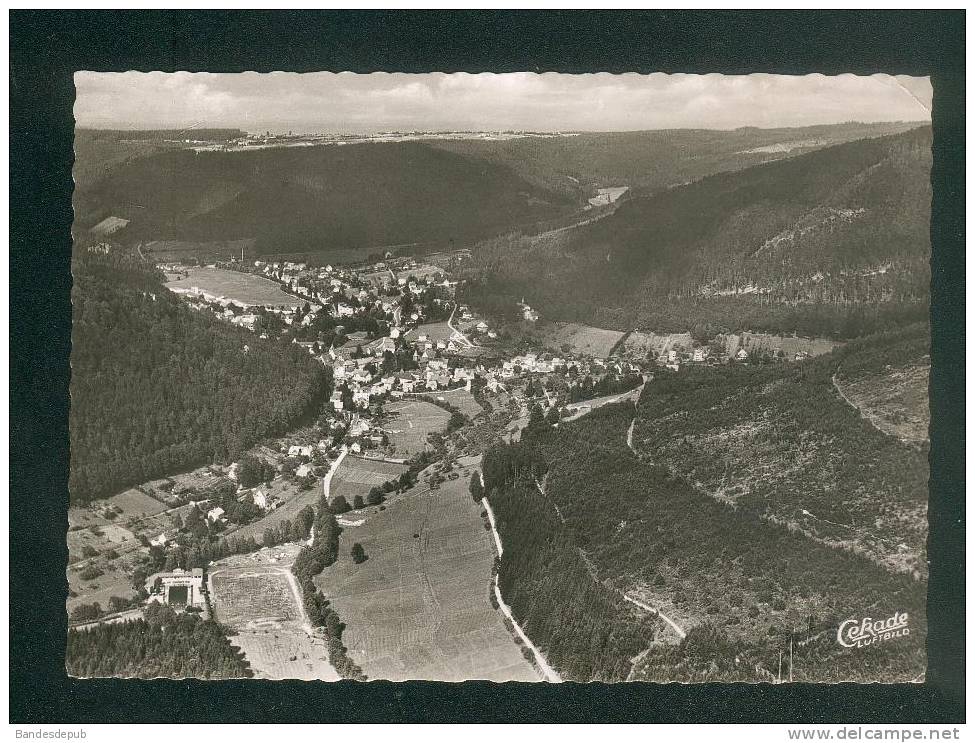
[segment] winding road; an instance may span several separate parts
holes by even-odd
[[[466,344],[469,349],[476,345],[468,339],[466,335],[453,325],[452,323],[458,304],[455,302],[450,316],[447,321],[448,327]]]
[[[497,573],[494,577],[494,593],[501,610],[511,623],[515,631],[525,645],[532,653],[539,668],[542,672],[546,681],[560,684],[563,680],[556,670],[551,667],[541,652],[534,644],[520,626],[514,617],[509,607],[504,601],[499,588],[498,577]],[[499,559],[503,552],[502,542],[498,531],[494,514],[489,501],[485,497],[482,501],[487,512],[492,532],[495,540],[498,555]]]
[[[646,611],[653,613],[669,625],[682,641],[686,636],[686,632],[672,619],[663,613],[657,608],[651,606],[626,594],[622,594],[623,598],[627,601]]]
[[[349,450],[344,445],[341,452],[338,457],[332,464],[327,474],[323,479],[323,492],[327,503],[330,501],[330,487],[333,476],[347,455]]]

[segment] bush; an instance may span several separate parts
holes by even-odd
[[[352,510],[344,496],[338,495],[332,502],[329,507],[330,511],[334,514],[342,514]]]
[[[84,545],[82,549],[82,555],[86,558],[97,557],[99,553],[98,550],[89,545]]]
[[[90,565],[81,571],[80,575],[82,579],[91,580],[96,578],[104,574],[104,571],[95,565]]]
[[[357,542],[352,545],[351,554],[354,564],[360,564],[365,562],[368,558],[361,544]]]
[[[98,618],[103,614],[99,603],[95,602],[90,604],[80,604],[73,609],[70,616],[71,621],[77,622],[80,621],[91,621]]]

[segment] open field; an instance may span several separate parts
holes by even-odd
[[[586,414],[607,404],[628,401],[634,402],[638,400],[643,390],[643,384],[641,386],[623,393],[600,397],[569,404],[564,407],[571,413],[562,421],[567,422],[579,418]]]
[[[195,287],[215,296],[225,297],[243,305],[282,306],[297,306],[304,301],[288,295],[273,281],[254,275],[214,268],[189,268],[189,277],[174,281],[167,282],[165,286],[170,289],[188,289]]]
[[[472,394],[463,387],[459,387],[450,390],[424,393],[428,396],[440,401],[447,402],[456,408],[462,413],[470,418],[473,418],[484,410],[474,398]]]
[[[345,528],[340,538],[340,559],[315,579],[347,626],[342,638],[352,657],[370,678],[395,680],[420,679],[455,681],[470,679],[537,681],[540,677],[524,657],[489,600],[494,549],[490,532],[485,530],[478,508],[467,492],[466,478],[445,482],[435,491],[417,490],[387,504],[387,510],[373,514],[362,526]],[[369,559],[356,566],[348,556],[353,542],[361,542]]]
[[[568,346],[569,353],[586,354],[596,357],[607,357],[618,341],[624,336],[623,332],[598,328],[574,323],[553,323],[539,329],[546,346],[558,351],[563,350],[563,346]]]
[[[371,488],[399,476],[408,469],[405,465],[389,462],[360,458],[350,455],[345,458],[336,471],[331,481],[330,498],[333,499],[340,495],[344,496],[347,501],[351,506],[356,495],[361,495],[364,499]]]
[[[447,322],[439,322],[420,325],[406,333],[403,337],[407,343],[415,342],[419,336],[425,334],[429,342],[447,341],[453,336],[454,332],[448,325]]]
[[[257,678],[274,680],[289,679],[337,681],[341,679],[328,662],[328,652],[323,640],[310,637],[305,632],[290,630],[244,631],[230,637],[230,642],[243,651]]]
[[[301,623],[301,614],[298,603],[285,572],[287,568],[272,566],[242,566],[215,569],[211,572],[209,582],[211,587],[214,612],[221,622],[240,630],[253,630],[279,627],[288,622]]]
[[[159,500],[151,497],[137,489],[133,488],[106,499],[96,500],[84,507],[71,507],[68,511],[68,521],[70,526],[81,526],[86,527],[93,524],[100,525],[109,523],[113,521],[123,524],[134,519],[140,519],[160,513],[167,510],[167,506]],[[107,519],[104,515],[108,510],[115,513],[115,519]]]
[[[110,235],[124,227],[129,223],[129,220],[113,216],[109,216],[91,228],[91,232],[98,236],[103,236]]]
[[[85,559],[68,565],[66,573],[70,592],[66,604],[66,609],[69,614],[76,607],[81,604],[99,603],[103,610],[107,610],[111,596],[129,598],[135,595],[129,576],[137,556],[146,551],[137,542],[133,541],[115,546],[120,556],[112,561],[105,558]],[[82,555],[75,539],[96,539],[86,532],[69,532],[68,537],[70,558],[72,562]],[[82,578],[81,573],[88,566],[96,566],[103,571],[102,575],[89,579]],[[107,538],[102,538],[94,543],[100,551],[106,549]]]
[[[255,553],[231,557],[213,564],[208,579],[212,604],[216,618],[237,633],[230,638],[233,644],[243,650],[257,677],[271,679],[309,679],[338,680],[338,675],[328,662],[327,649],[322,640],[310,636],[290,567],[298,550],[298,545],[283,545],[270,549],[263,549]]]
[[[919,445],[928,442],[930,418],[928,387],[931,360],[925,359],[917,362],[848,380],[842,378],[842,368],[834,379],[834,383],[845,399],[856,408],[880,431],[910,444]]]
[[[427,446],[428,433],[444,431],[451,414],[439,407],[425,401],[405,399],[385,406],[387,413],[399,413],[385,425],[390,444],[395,447],[394,456],[407,458],[424,450]]]

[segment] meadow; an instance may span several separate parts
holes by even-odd
[[[314,579],[347,626],[342,637],[351,657],[370,678],[394,680],[420,679],[450,681],[481,679],[496,681],[536,681],[540,678],[510,634],[489,599],[494,551],[493,540],[467,490],[467,478],[445,481],[436,491],[418,489],[387,504],[387,508],[370,516],[362,526],[345,528],[340,538],[339,560]],[[350,556],[351,545],[359,542],[369,559],[356,566]]]
[[[330,487],[330,499],[333,500],[340,495],[344,497],[349,504],[353,504],[355,496],[360,495],[364,500],[372,487],[381,485],[388,480],[396,478],[407,470],[406,466],[397,463],[347,456],[333,475]]]
[[[394,413],[393,417],[386,425],[389,441],[394,448],[393,452],[396,457],[408,458],[427,449],[427,437],[430,433],[443,432],[451,415],[447,411],[433,404],[419,400],[404,400],[388,404],[385,408],[388,413]]]
[[[472,419],[483,411],[483,409],[474,398],[472,394],[463,387],[459,387],[445,391],[426,393],[431,397],[439,401],[446,402],[456,408],[463,414]]]
[[[455,332],[448,326],[447,322],[432,323],[422,324],[411,330],[404,335],[405,342],[410,343],[414,342],[422,335],[426,335],[428,341],[435,343],[439,341],[449,341]]]
[[[170,289],[188,289],[195,287],[216,296],[225,297],[243,305],[259,305],[271,307],[283,306],[294,307],[304,302],[285,293],[276,282],[255,275],[215,268],[188,268],[188,277],[179,280],[166,282],[165,286]]]
[[[543,343],[554,350],[563,350],[567,347],[569,353],[589,355],[596,357],[607,357],[625,333],[614,330],[610,330],[574,323],[554,323],[541,329]]]

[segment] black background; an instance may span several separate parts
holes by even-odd
[[[964,162],[964,12],[866,12],[364,11],[348,12],[10,11],[10,721],[15,722],[412,722],[959,722],[964,720],[964,410]],[[190,71],[470,71],[873,73],[932,75],[934,91],[930,537],[929,668],[925,685],[730,685],[411,683],[217,682],[70,680],[64,673],[68,438],[67,429],[70,334],[70,253],[73,72],[80,69]]]

